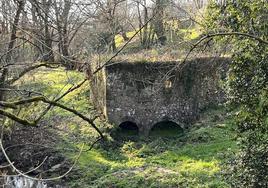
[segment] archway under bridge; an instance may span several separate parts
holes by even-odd
[[[175,122],[167,120],[163,120],[165,121],[161,121],[154,124],[149,133],[150,136],[161,136],[168,137],[170,136],[175,137],[180,136],[184,133],[184,129],[178,124]]]

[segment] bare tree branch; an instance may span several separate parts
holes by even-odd
[[[36,97],[28,99],[12,102],[8,102],[0,101],[0,106],[7,108],[17,109],[18,107],[18,105],[22,105],[35,102],[41,101],[50,105],[55,106],[70,112],[74,114],[87,122],[95,129],[102,138],[104,138],[103,134],[95,124],[94,121],[99,117],[97,116],[92,119],[90,119],[82,114],[76,110],[68,107],[62,104],[58,103],[54,101],[51,101],[42,96],[38,97]],[[10,118],[11,119],[24,125],[36,126],[37,122],[30,122],[26,120],[24,120],[11,113],[4,110],[0,109],[0,114]]]

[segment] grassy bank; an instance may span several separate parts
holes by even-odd
[[[188,187],[229,187],[223,175],[224,167],[222,164],[228,160],[231,152],[236,151],[236,145],[234,139],[234,132],[231,123],[222,107],[215,109],[210,109],[203,113],[199,121],[194,124],[191,129],[187,130],[182,134],[168,136],[167,132],[172,130],[158,131],[147,138],[141,138],[136,135],[125,133],[104,123],[98,123],[98,126],[105,130],[109,140],[98,144],[91,150],[82,153],[75,168],[67,177],[66,181],[69,186],[74,187],[125,187],[129,188],[144,187]],[[85,151],[96,138],[97,135],[93,129],[84,122],[70,114],[60,109],[53,109],[45,118],[45,124],[57,129],[59,137],[64,141],[57,143],[60,148],[68,148],[71,150],[63,150],[64,154],[67,158],[72,159],[76,156],[78,150],[82,143],[85,143]],[[45,93],[48,97],[53,98],[67,90],[71,86],[76,84],[83,80],[83,74],[76,72],[67,72],[61,69],[57,69],[53,71],[41,70],[37,72],[31,77],[25,77],[23,83],[17,83],[28,89],[34,87],[40,91]],[[89,85],[87,84],[73,93],[65,97],[61,102],[78,110],[89,117],[93,115],[92,107],[89,100]]]
[[[233,140],[234,135],[230,124],[227,120],[221,121],[213,121],[215,111],[206,113],[212,113],[212,120],[209,114],[204,114],[209,119],[203,119],[190,130],[186,132],[183,136],[173,137],[168,137],[160,133],[146,139],[142,139],[134,136],[129,137],[129,133],[125,136],[120,132],[114,135],[114,140],[99,146],[91,151],[83,153],[79,162],[79,168],[82,172],[79,176],[78,181],[74,180],[71,184],[75,187],[79,186],[86,187],[152,187],[229,187],[223,176],[223,163],[227,161],[230,153],[236,150],[236,146]]]

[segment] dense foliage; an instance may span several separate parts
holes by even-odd
[[[268,187],[268,95],[268,48],[267,44],[261,43],[255,40],[242,36],[234,35],[232,38],[232,56],[233,60],[230,69],[228,80],[228,90],[230,107],[237,110],[234,116],[237,128],[238,138],[241,151],[237,157],[234,173],[233,183],[237,186],[242,187]],[[207,13],[207,27],[214,32],[237,32],[246,33],[268,41],[268,0],[229,0],[224,4],[219,4],[212,2],[208,8]]]

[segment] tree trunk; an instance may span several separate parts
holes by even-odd
[[[9,73],[8,67],[4,67],[4,65],[9,63],[11,62],[12,54],[13,49],[16,41],[16,34],[18,29],[18,25],[20,20],[20,16],[24,8],[24,0],[19,0],[18,2],[18,6],[13,23],[11,31],[10,42],[9,40],[8,48],[6,54],[5,62],[3,64],[3,62],[1,63],[3,66],[2,74],[0,78],[0,88],[5,88],[7,87],[7,83],[6,82],[8,77],[8,73]],[[4,90],[2,90],[0,94],[0,101],[3,101],[4,99],[5,94]]]
[[[43,54],[40,53],[40,42],[35,38],[41,38],[38,35],[39,30],[38,25],[38,20],[36,8],[32,2],[31,12],[32,18],[32,35],[34,36],[33,39],[33,43],[34,43],[36,47],[33,47],[34,55],[34,56],[36,59]],[[36,48],[39,47],[39,49]]]
[[[158,42],[162,45],[165,45],[167,39],[165,35],[164,23],[163,18],[164,16],[165,2],[164,0],[156,0],[155,5],[155,11],[154,9],[156,16],[155,14],[154,28],[155,34],[156,32]]]
[[[54,61],[54,56],[52,44],[51,34],[49,28],[49,17],[48,13],[50,10],[52,2],[51,0],[43,0],[45,13],[44,18],[43,16],[44,22],[44,41],[43,50],[44,52],[42,60],[45,61],[55,62]]]
[[[64,3],[64,7],[62,17],[63,24],[62,31],[62,36],[63,34],[62,39],[63,39],[62,44],[62,55],[65,57],[69,57],[69,47],[68,43],[69,44],[68,27],[68,18],[71,7],[71,2],[69,0],[65,0]]]
[[[61,60],[64,66],[65,66],[69,69],[71,69],[73,67],[72,63],[69,58],[70,58],[69,49],[69,43],[68,26],[69,22],[68,24],[69,19],[68,19],[71,8],[71,4],[70,0],[64,0],[64,6],[63,4],[62,14],[60,10],[60,9],[61,8],[56,5],[55,6],[56,20],[58,34],[59,44],[58,43],[59,53],[62,55]]]

